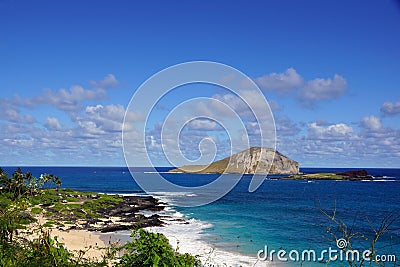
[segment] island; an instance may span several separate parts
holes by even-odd
[[[262,174],[299,174],[299,163],[289,158],[272,148],[256,147],[251,147],[251,148],[244,150],[229,157],[214,162],[208,165],[187,165],[168,171],[174,173],[186,173],[207,174],[216,173],[220,174],[225,173]]]
[[[356,180],[360,181],[361,180],[373,180],[373,176],[369,174],[366,170],[352,170],[350,171],[334,173],[322,173],[302,174],[298,174],[292,175],[285,177],[279,179],[283,180]]]

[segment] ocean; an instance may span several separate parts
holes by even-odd
[[[335,211],[335,220],[345,223],[347,232],[362,234],[363,238],[354,238],[352,249],[362,252],[368,248],[369,241],[374,235],[373,229],[378,229],[385,218],[395,218],[376,244],[377,253],[386,259],[395,254],[398,263],[400,248],[400,218],[396,218],[400,213],[400,169],[365,169],[375,177],[375,181],[317,181],[279,180],[280,176],[269,176],[255,192],[248,192],[250,177],[245,175],[239,182],[234,189],[222,198],[210,204],[197,207],[179,207],[171,206],[166,210],[173,216],[195,221],[191,226],[191,234],[197,233],[203,241],[211,244],[221,250],[256,259],[260,250],[281,250],[287,252],[286,259],[291,250],[299,251],[300,255],[305,250],[316,250],[317,259],[323,249],[338,249],[329,232],[336,233],[337,237],[341,236],[332,220],[320,210],[325,210],[331,214]],[[30,171],[36,176],[45,173],[52,173],[63,179],[62,187],[110,194],[141,195],[146,194],[135,182],[127,168],[121,167],[22,167],[23,171]],[[219,175],[207,174],[162,174],[166,179],[180,185],[195,186],[206,184],[216,179]],[[170,193],[157,192],[157,197],[168,204],[182,197],[187,199],[199,197],[189,191]],[[272,260],[280,266],[301,266],[301,258],[298,262],[295,254],[291,254],[295,259],[279,260],[275,252]],[[300,170],[305,173],[326,172],[338,172],[350,169],[304,168]],[[325,257],[320,261],[303,263],[303,266],[318,266],[329,257]],[[345,262],[337,260],[329,263],[330,266],[346,266]],[[145,168],[137,170],[137,175],[141,175],[148,170]],[[15,167],[3,167],[10,175]],[[170,168],[158,168],[158,172],[165,172]],[[386,266],[397,266],[392,262],[388,262]],[[272,262],[269,257],[266,262]],[[260,257],[266,255],[261,252]]]

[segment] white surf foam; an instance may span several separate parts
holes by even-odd
[[[256,256],[252,257],[224,250],[217,248],[204,240],[205,235],[204,230],[213,226],[210,224],[194,219],[182,220],[183,214],[176,212],[171,208],[170,208],[165,211],[173,215],[170,217],[164,218],[165,226],[157,227],[151,227],[145,228],[149,231],[164,234],[169,240],[172,247],[180,253],[188,253],[192,255],[198,256],[204,266],[209,267],[245,267],[250,266],[254,267],[273,266],[277,266],[279,265],[271,262],[262,262],[257,260]]]
[[[360,180],[363,182],[395,182],[398,180],[388,179],[376,179],[372,180]]]

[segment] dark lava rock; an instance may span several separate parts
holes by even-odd
[[[101,229],[100,231],[103,233],[119,231],[126,230],[131,230],[133,227],[131,225],[127,225],[115,224],[113,225],[107,226]],[[94,229],[95,231],[99,229]],[[88,229],[91,230],[93,229]]]
[[[363,169],[364,170],[359,170],[349,171],[345,172],[337,173],[337,175],[345,176],[349,178],[350,179],[356,179],[354,180],[363,179],[371,179],[373,178],[367,171]]]
[[[163,223],[159,218],[159,216],[155,214],[156,215],[149,216],[151,217],[146,217],[146,220],[140,222],[140,224],[138,221],[138,225],[141,227],[162,226],[163,224]]]

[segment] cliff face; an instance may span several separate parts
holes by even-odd
[[[272,163],[269,173],[272,174],[299,174],[299,163],[270,148],[252,147],[227,158],[214,162],[207,166],[203,165],[193,165],[185,166],[169,171],[172,172],[207,173],[236,173],[255,174],[253,173],[262,174],[267,174],[271,161]]]

